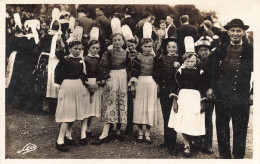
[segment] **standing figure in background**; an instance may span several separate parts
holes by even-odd
[[[104,9],[100,7],[97,7],[95,10],[96,15],[96,19],[95,20],[98,26],[100,27],[101,31],[100,38],[100,42],[104,43],[106,46],[110,44],[110,35],[112,34],[111,23],[108,19],[109,18],[105,17],[104,13]]]
[[[166,21],[167,25],[165,38],[170,38],[172,37],[177,38],[177,30],[176,25],[175,27],[173,20],[174,22],[174,16],[171,14],[170,14],[166,17]]]
[[[184,42],[184,38],[187,36],[192,36],[195,41],[196,39],[198,34],[197,33],[197,28],[194,26],[189,24],[189,16],[187,15],[183,15],[180,17],[181,27],[178,28],[177,31],[178,47],[179,61],[184,62],[182,61],[181,61],[183,54],[184,56],[185,51]]]
[[[75,27],[77,26],[81,26],[83,29],[83,33],[82,40],[84,47],[84,52],[87,52],[87,49],[90,38],[90,32],[91,30],[94,25],[94,20],[91,19],[87,17],[86,10],[84,8],[80,7],[77,11],[78,15],[78,18],[76,18],[75,23]]]

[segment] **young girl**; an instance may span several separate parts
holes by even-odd
[[[77,41],[73,41],[69,43],[69,47],[70,55],[64,57],[60,57],[60,60],[55,70],[55,83],[59,85],[58,102],[56,112],[56,122],[60,122],[61,124],[60,130],[56,145],[57,149],[64,152],[68,151],[67,145],[77,145],[76,140],[72,139],[71,135],[71,131],[72,127],[74,121],[79,120],[83,120],[84,118],[86,107],[85,103],[86,99],[86,94],[85,81],[87,80],[85,72],[85,64],[81,57],[79,57],[80,53],[83,48],[81,42]]]
[[[162,109],[163,118],[164,124],[164,143],[160,145],[163,146],[168,147],[169,151],[170,154],[175,155],[177,154],[176,147],[175,148],[176,142],[176,138],[177,134],[175,130],[171,128],[168,127],[168,123],[172,105],[173,105],[173,99],[168,97],[171,92],[177,92],[178,88],[178,85],[175,79],[175,75],[177,71],[180,66],[179,62],[177,61],[178,57],[177,50],[177,40],[174,38],[165,38],[162,42],[162,48],[163,52],[161,56],[159,56],[157,64],[156,69],[159,73],[160,77],[158,81],[160,93],[160,101]]]
[[[123,137],[120,130],[121,123],[127,123],[127,80],[126,65],[127,61],[126,43],[125,39],[123,35],[119,33],[113,33],[112,36],[113,49],[106,51],[103,55],[101,60],[98,66],[98,80],[101,81],[101,84],[105,84],[104,89],[102,96],[101,119],[105,122],[102,134],[96,142],[93,142],[93,144],[98,145],[108,142],[108,135],[110,124],[115,123],[117,124],[116,131],[116,138],[122,141]]]
[[[140,44],[142,50],[142,54],[138,55],[136,58],[137,62],[139,62],[138,68],[136,68],[137,72],[138,73],[134,76],[139,78],[136,87],[136,99],[134,105],[133,123],[138,124],[138,137],[137,142],[142,142],[144,141],[151,145],[152,142],[150,138],[150,130],[151,126],[155,125],[159,122],[158,121],[157,117],[158,109],[157,86],[153,78],[154,68],[154,58],[152,54],[153,44],[153,40],[150,38],[143,38],[140,43]],[[144,136],[145,134],[145,139],[144,140]],[[144,132],[145,129],[145,133]]]
[[[88,81],[88,91],[86,95],[86,109],[85,118],[83,122],[81,134],[82,137],[79,143],[82,145],[86,145],[87,143],[86,137],[93,137],[92,133],[90,131],[90,126],[92,117],[100,117],[101,115],[101,97],[102,91],[101,87],[99,87],[96,80],[97,74],[97,68],[99,61],[100,56],[98,54],[100,50],[100,45],[98,41],[96,40],[91,40],[88,45],[88,52],[87,56],[83,57],[86,64],[86,70]]]
[[[178,110],[173,105],[174,111],[172,110],[170,115],[169,122],[168,126],[175,129],[176,132],[182,133],[184,140],[184,156],[190,156],[190,149],[189,140],[190,142],[189,136],[199,136],[205,134],[205,113],[201,113],[201,100],[203,100],[206,92],[204,88],[205,87],[203,77],[204,74],[202,70],[196,68],[198,58],[196,52],[186,52],[183,57],[184,63],[178,70],[176,74],[176,80],[178,84],[179,88],[178,99],[177,101],[178,105]],[[170,94],[176,96],[177,92],[173,94]]]

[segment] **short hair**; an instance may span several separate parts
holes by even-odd
[[[120,35],[122,38],[124,42],[123,46],[121,47],[125,50],[127,48],[126,41],[125,37],[120,33],[115,33],[111,35],[111,40],[113,44],[113,38],[118,35]]]
[[[189,59],[193,56],[197,57],[196,58],[196,64],[200,63],[199,62],[199,59],[197,54],[194,52],[186,52],[182,57],[183,61],[186,61],[184,60]]]
[[[85,13],[86,15],[86,11],[83,7],[79,7],[81,8],[78,8],[77,12],[80,13]]]
[[[183,23],[188,22],[189,18],[189,16],[187,15],[183,15],[180,17],[180,21]]]
[[[104,12],[104,9],[101,7],[96,7],[96,9],[98,9],[103,12]]]
[[[155,16],[153,15],[151,15],[151,20],[155,20]]]
[[[132,43],[137,44],[137,40],[134,38],[130,39],[126,41]]]
[[[88,47],[87,46],[88,50],[92,45],[97,44],[101,45],[100,44],[99,41],[95,40],[91,40],[90,42],[89,40]]]
[[[151,43],[149,42],[153,43],[154,42],[152,38],[142,38],[140,42],[140,46],[144,45],[142,44]]]
[[[172,14],[168,14],[167,16],[172,17],[170,18],[174,19],[174,15]]]
[[[159,24],[166,23],[166,21],[164,20],[160,20]]]
[[[143,19],[147,18],[152,15],[151,14],[150,12],[144,12],[143,15]]]
[[[76,45],[81,45],[83,44],[79,41],[73,41],[69,43],[68,46],[70,49],[74,47]]]
[[[131,15],[132,13],[132,7],[128,6],[127,5],[124,9],[124,11],[127,15]]]

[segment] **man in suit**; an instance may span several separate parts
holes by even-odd
[[[177,31],[178,46],[179,60],[182,60],[182,57],[185,52],[184,42],[184,38],[187,36],[192,36],[194,40],[196,40],[197,34],[197,28],[194,26],[189,24],[189,17],[188,15],[184,15],[180,17],[181,27],[178,28]]]
[[[129,26],[134,36],[135,36],[135,30],[136,22],[131,16],[132,12],[132,8],[130,6],[126,6],[124,12],[124,16],[125,16],[121,24],[122,24],[122,26],[126,24],[127,25]]]
[[[232,117],[233,137],[233,158],[240,159],[244,158],[245,152],[247,129],[249,117],[249,109],[250,85],[251,73],[253,70],[253,48],[243,37],[249,26],[245,25],[241,19],[233,19],[224,27],[227,31],[229,38],[218,47],[216,49],[212,55],[212,64],[211,62],[213,76],[212,80],[215,99],[216,119],[216,123],[218,146],[220,157],[226,159],[231,159],[230,138],[230,130],[229,123]]]
[[[77,12],[78,12],[78,17],[75,21],[75,27],[77,26],[81,26],[83,29],[83,37],[82,42],[83,40],[84,47],[88,47],[84,45],[88,44],[90,38],[89,34],[91,30],[94,25],[94,21],[91,19],[87,17],[85,9],[81,8],[79,8]]]
[[[96,15],[96,19],[95,19],[97,24],[98,24],[101,30],[100,41],[103,42],[101,41],[106,41],[106,43],[109,39],[110,41],[110,35],[112,34],[111,23],[108,19],[109,18],[105,17],[104,13],[104,9],[100,7],[97,7],[95,10]]]
[[[166,34],[165,38],[173,38],[171,37],[177,38],[177,29],[173,22],[174,20],[174,16],[170,14],[166,17],[166,22],[168,26],[167,26],[166,30]]]

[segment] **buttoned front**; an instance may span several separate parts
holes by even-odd
[[[225,99],[235,103],[235,102],[240,103],[248,101],[250,84],[251,73],[253,69],[253,51],[252,47],[245,43],[239,46],[236,45],[224,44],[217,48],[213,55],[213,61],[212,65],[214,77],[213,81],[214,83],[214,89],[215,95],[217,99]]]

